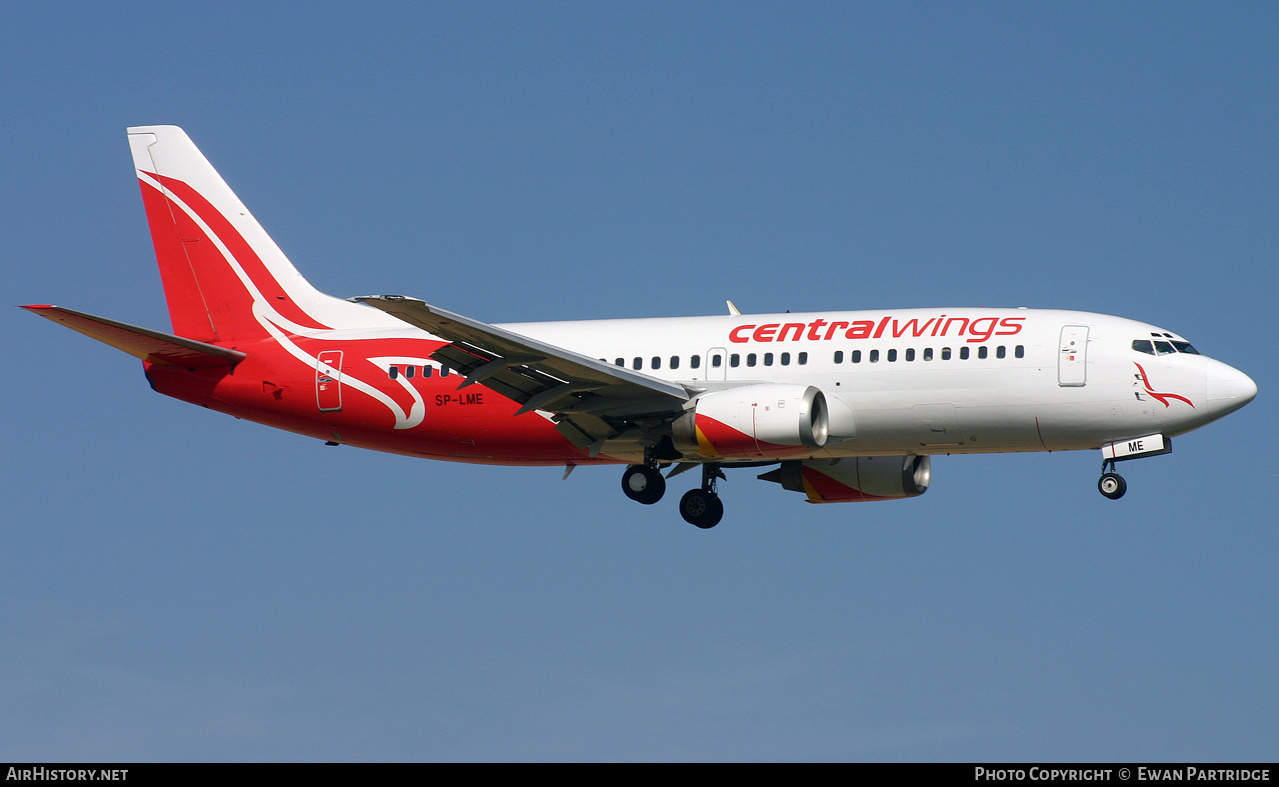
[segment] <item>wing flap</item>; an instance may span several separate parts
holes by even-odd
[[[622,419],[678,413],[691,395],[683,386],[619,367],[485,323],[434,307],[417,299],[391,295],[358,297],[350,299],[379,309],[448,342],[431,356],[467,377],[467,384],[479,382],[523,405],[521,412],[536,409],[563,415],[593,442],[610,436],[606,418]]]
[[[68,309],[50,305],[29,305],[22,308],[145,361],[170,364],[187,368],[212,368],[222,366],[234,366],[246,357],[245,353]]]

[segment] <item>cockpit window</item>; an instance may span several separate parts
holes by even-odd
[[[1201,354],[1188,342],[1172,339],[1168,341],[1139,339],[1132,342],[1132,350],[1153,355],[1164,355],[1181,353],[1197,355]],[[1151,336],[1159,336],[1159,334],[1152,333]]]

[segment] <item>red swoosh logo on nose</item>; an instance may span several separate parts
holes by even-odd
[[[1138,369],[1146,391],[1151,396],[1161,402],[1166,408],[1170,406],[1169,399],[1176,399],[1185,403],[1194,408],[1193,403],[1185,397],[1177,394],[1169,393],[1161,393],[1154,391],[1150,384],[1146,373],[1143,367],[1139,363],[1133,362]]]

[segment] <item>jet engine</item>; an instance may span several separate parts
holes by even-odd
[[[780,467],[757,477],[761,479],[781,484],[787,490],[806,493],[810,503],[858,502],[906,498],[921,495],[927,490],[930,481],[931,465],[930,456],[901,455],[880,457],[855,457],[827,460],[784,461]]]
[[[692,402],[693,407],[671,425],[676,448],[685,453],[711,458],[752,459],[808,455],[825,445],[828,437],[829,413],[825,396],[820,389],[812,386],[784,384],[757,384],[703,394]]]

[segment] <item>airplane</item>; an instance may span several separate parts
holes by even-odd
[[[1019,308],[935,308],[742,315],[734,305],[722,316],[488,324],[400,294],[343,299],[323,294],[306,281],[180,127],[145,126],[126,129],[172,324],[167,333],[51,305],[21,307],[139,358],[150,387],[163,395],[323,441],[410,456],[479,464],[564,466],[566,478],[577,465],[626,465],[620,482],[626,496],[644,505],[658,502],[671,478],[698,469],[701,481],[682,496],[678,508],[686,522],[707,530],[720,522],[725,511],[716,486],[727,468],[771,468],[757,477],[820,504],[904,499],[924,494],[931,480],[931,455],[1099,449],[1103,461],[1098,491],[1115,500],[1127,491],[1115,463],[1172,452],[1172,439],[1246,406],[1258,392],[1248,375],[1204,355],[1178,334],[1134,320],[1086,312]]]

